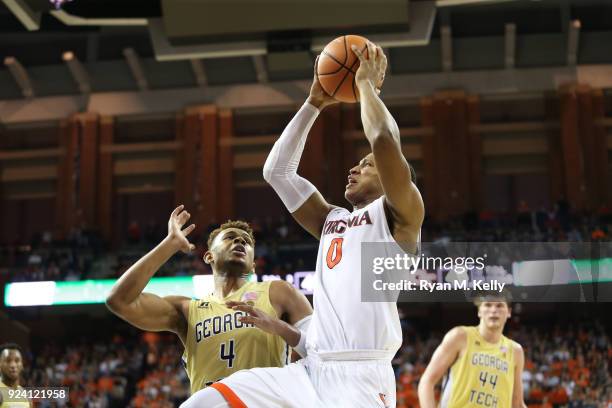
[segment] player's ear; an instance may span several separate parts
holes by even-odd
[[[214,261],[213,256],[210,250],[207,250],[204,255],[204,259],[203,257],[205,263],[211,265],[213,262]]]

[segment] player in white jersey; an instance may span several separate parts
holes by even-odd
[[[312,184],[298,175],[297,170],[308,133],[321,110],[335,101],[324,93],[315,77],[308,99],[289,124],[273,147],[264,167],[264,178],[275,190],[295,219],[309,232],[320,240],[316,271],[316,285],[314,291],[314,312],[307,333],[302,332],[300,344],[306,343],[306,358],[282,368],[262,368],[241,371],[221,381],[220,391],[209,389],[194,394],[182,407],[328,407],[395,407],[395,379],[390,361],[401,345],[402,337],[396,302],[361,302],[361,242],[396,242],[409,252],[415,253],[418,248],[425,207],[415,183],[415,175],[402,153],[399,130],[395,121],[378,95],[387,65],[386,58],[380,48],[368,42],[368,59],[358,50],[352,49],[361,61],[356,74],[356,83],[360,94],[361,117],[365,135],[373,151],[350,170],[345,196],[353,208],[353,212],[329,204]],[[241,306],[256,316],[258,311]]]

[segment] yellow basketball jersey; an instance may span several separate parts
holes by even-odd
[[[2,397],[0,401],[3,401],[0,404],[0,408],[30,408],[30,402],[26,399],[14,399],[14,398],[9,401],[9,387],[0,380],[0,393]],[[15,389],[23,389],[20,385]]]
[[[191,301],[189,307],[188,330],[183,360],[191,385],[191,392],[193,393],[239,370],[257,367],[281,367],[288,362],[289,348],[281,337],[269,334],[251,325],[241,323],[237,318],[247,314],[226,307],[224,303],[231,300],[246,302],[274,317],[278,317],[270,302],[269,293],[271,282],[249,282],[226,298],[219,299],[211,295],[201,299]]]
[[[467,348],[464,353],[452,366],[444,383],[440,408],[478,408],[482,407],[499,408],[512,408],[512,394],[514,382],[514,342],[503,335],[501,339],[497,344],[486,342],[481,336],[477,327],[463,327],[467,334]]]

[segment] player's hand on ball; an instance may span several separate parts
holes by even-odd
[[[183,227],[189,219],[191,215],[186,211],[184,211],[184,205],[180,205],[172,211],[168,224],[168,238],[170,241],[177,249],[187,253],[196,248],[195,246],[188,241],[187,236],[196,228],[194,223],[183,229]]]
[[[360,65],[356,72],[355,79],[356,85],[359,87],[369,83],[379,94],[385,77],[385,73],[387,68],[387,58],[383,52],[381,47],[376,45],[369,41],[368,40],[367,45],[368,56],[366,57],[362,51],[353,45],[352,50],[360,61]]]
[[[249,315],[238,317],[239,321],[248,324],[252,324],[262,330],[269,333],[274,334],[278,334],[278,319],[272,317],[261,310],[254,307],[244,302],[229,301],[226,302],[226,306],[234,310],[239,310],[247,313]]]
[[[323,89],[318,79],[317,74],[317,64],[319,59],[318,55],[314,65],[314,76],[312,85],[310,91],[308,102],[320,110],[322,110],[327,106],[337,103],[339,103],[339,101],[328,95]]]

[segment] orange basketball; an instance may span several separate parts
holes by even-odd
[[[359,60],[350,47],[354,44],[361,50],[366,58],[368,57],[367,48],[367,39],[361,36],[355,35],[347,35],[337,38],[327,44],[321,53],[318,60],[316,70],[319,82],[326,93],[341,102],[354,103],[358,100],[358,90],[354,80],[356,72],[359,66]]]

